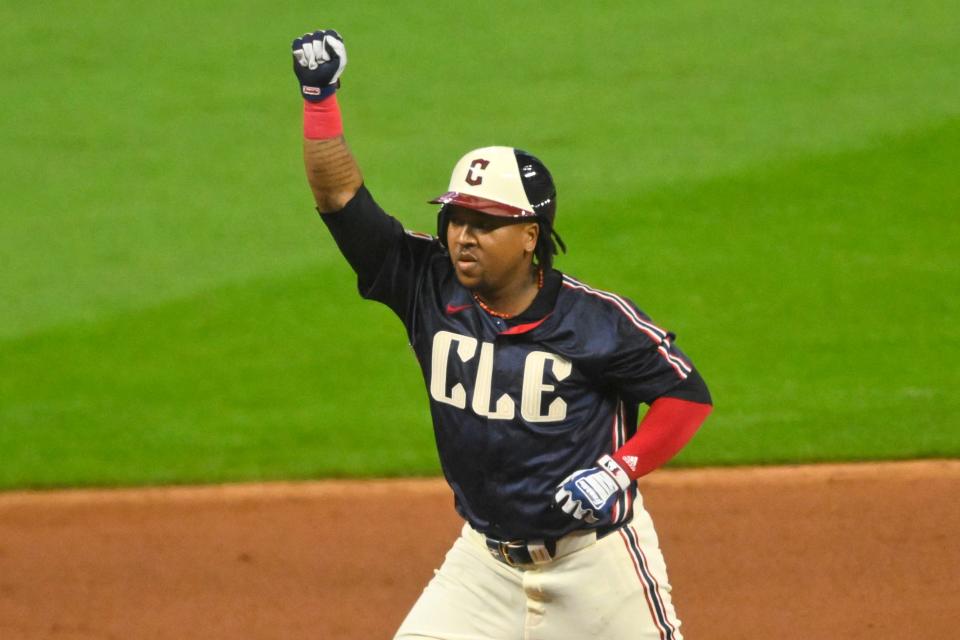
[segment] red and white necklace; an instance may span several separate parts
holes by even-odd
[[[472,293],[473,297],[477,303],[484,311],[492,316],[503,319],[508,319],[513,318],[516,314],[505,313],[497,311],[488,306],[476,293]],[[543,270],[539,268],[538,273],[538,279],[537,286],[538,290],[543,288],[544,277]]]

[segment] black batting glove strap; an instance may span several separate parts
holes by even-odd
[[[342,38],[337,31],[330,29],[315,31],[294,39],[292,44],[293,68],[300,84],[302,98],[312,102],[320,102],[334,93],[340,87],[340,77],[347,62],[345,46]]]

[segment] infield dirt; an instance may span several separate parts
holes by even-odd
[[[448,488],[439,480],[352,481],[106,491],[20,492],[0,494],[0,639],[303,639],[342,640],[389,638],[430,577],[460,527]],[[646,505],[656,522],[674,588],[674,598],[687,640],[730,640],[743,638],[812,639],[956,638],[960,623],[960,460],[897,463],[657,472],[640,482]]]

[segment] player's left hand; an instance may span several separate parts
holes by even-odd
[[[576,471],[563,480],[558,487],[554,499],[563,511],[578,519],[591,524],[610,520],[612,507],[618,494],[630,486],[631,480],[622,467],[607,454],[598,460],[596,467]]]

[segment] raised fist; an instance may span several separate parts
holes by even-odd
[[[333,94],[339,86],[339,79],[347,63],[347,57],[343,39],[336,31],[332,30],[318,30],[295,39],[292,44],[293,67],[301,86],[301,94],[307,101],[318,102]]]

